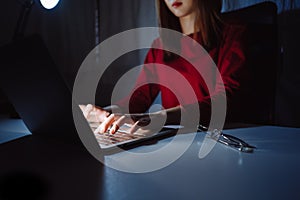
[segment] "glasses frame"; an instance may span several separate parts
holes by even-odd
[[[208,128],[202,125],[198,125],[197,130],[199,132],[204,132],[209,133],[209,136],[213,139],[220,143],[235,149],[241,152],[250,153],[252,153],[256,147],[251,145],[250,145],[244,141],[234,136],[227,134],[226,134],[221,131],[217,129],[215,129],[212,131],[208,131]]]

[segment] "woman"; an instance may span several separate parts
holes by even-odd
[[[183,33],[184,36],[192,38],[204,47],[216,64],[223,80],[228,104],[227,107],[232,113],[237,107],[237,101],[245,70],[244,64],[245,60],[243,42],[243,33],[245,29],[243,26],[229,24],[221,19],[220,14],[222,0],[157,0],[157,5],[161,27],[174,30]],[[186,96],[180,104],[174,93],[167,87],[156,84],[150,84],[137,88],[130,98],[129,109],[130,113],[143,113],[148,110],[158,93],[161,92],[162,99],[162,103],[164,110],[151,114],[156,118],[166,118],[166,124],[177,124],[180,120],[181,112],[189,112],[189,105],[196,103],[199,105],[201,116],[200,123],[206,125],[209,123],[211,111],[211,101],[225,96],[224,91],[218,89],[219,82],[214,71],[208,72],[211,83],[204,82],[203,78],[199,74],[195,73],[193,66],[181,57],[169,52],[153,48],[148,51],[145,63],[156,63],[166,65],[179,72],[188,80],[194,91],[196,96],[196,102],[191,100],[189,96],[184,94],[184,88],[182,88],[183,96]],[[89,105],[81,107],[88,120],[102,122],[96,132],[103,133],[109,129],[110,133],[115,133],[124,122],[134,124],[130,132],[133,132],[142,124],[139,115],[133,115],[129,118],[128,115],[117,116],[101,108]],[[182,53],[193,58],[201,65],[198,52],[194,52],[191,47],[186,47],[182,41],[175,41],[162,32],[160,39],[154,40],[153,47],[181,48]],[[159,79],[167,78],[166,74],[157,72],[159,67],[149,67],[145,65],[138,79],[138,82],[143,82],[150,76],[154,76]],[[175,87],[180,88],[181,83],[174,81]],[[208,87],[215,88],[213,93],[209,93]],[[119,101],[119,106],[122,108],[123,103]]]

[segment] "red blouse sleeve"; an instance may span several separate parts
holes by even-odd
[[[228,121],[231,112],[238,107],[237,105],[237,101],[239,94],[243,87],[243,82],[247,80],[248,73],[246,68],[245,43],[245,37],[246,26],[240,25],[226,25],[224,28],[223,37],[223,41],[217,51],[217,59],[215,60],[216,64],[221,76],[222,80],[217,78],[214,92],[208,96],[204,97],[199,103],[201,114],[201,123],[207,124],[209,121],[211,113],[211,102],[221,100],[226,97],[227,105],[227,119]],[[221,86],[223,81],[225,93]]]

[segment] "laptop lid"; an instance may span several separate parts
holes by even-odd
[[[49,54],[47,49],[42,40],[39,36],[34,35],[4,46],[0,48],[0,86],[30,131],[34,134],[50,135],[54,137],[59,137],[78,138],[74,124],[72,114],[72,100],[71,93],[59,72],[55,64]]]

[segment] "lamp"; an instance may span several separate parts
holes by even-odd
[[[18,18],[17,24],[14,33],[13,40],[15,40],[23,37],[24,36],[24,32],[27,24],[28,18],[29,15],[33,5],[34,5],[35,1],[36,0],[25,0],[22,4],[22,6],[20,14]],[[41,5],[46,9],[51,9],[55,7],[59,2],[59,0],[40,0]]]
[[[58,4],[59,0],[40,0],[40,2],[45,9],[52,9],[53,8]]]

